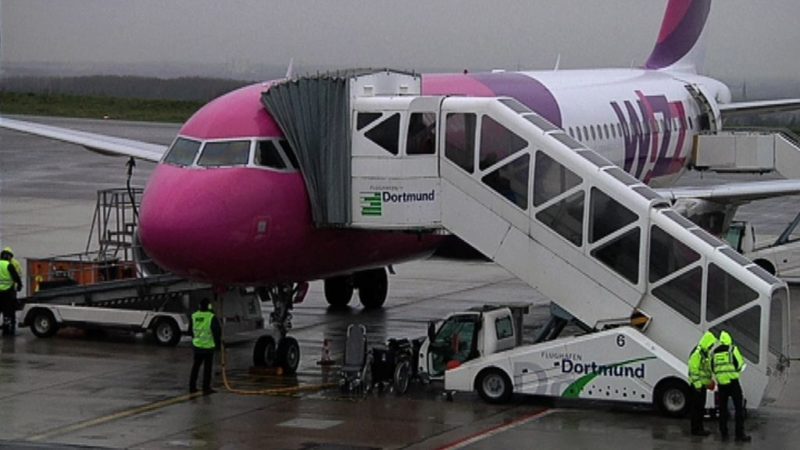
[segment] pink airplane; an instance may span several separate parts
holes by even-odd
[[[162,268],[184,277],[221,286],[255,286],[261,288],[275,304],[274,321],[280,333],[278,340],[261,340],[257,352],[277,352],[277,363],[292,371],[298,366],[299,348],[295,339],[286,336],[292,303],[302,294],[307,281],[324,279],[326,300],[333,306],[347,305],[356,289],[364,308],[381,308],[388,295],[387,266],[431,254],[443,240],[441,235],[314,227],[308,194],[298,163],[279,126],[262,103],[262,94],[283,79],[240,88],[205,105],[184,124],[170,148],[0,117],[1,127],[78,144],[95,150],[159,162],[145,189],[140,210],[139,239],[144,249]],[[795,109],[800,103],[797,99],[732,104],[730,90],[720,81],[698,75],[711,0],[669,0],[656,46],[643,68],[442,74],[422,75],[422,95],[505,96],[514,98],[639,179],[655,187],[669,186],[687,167],[696,134],[720,128],[723,116],[743,112]],[[742,183],[737,196],[724,199],[731,203],[800,191],[800,182]],[[381,127],[382,118],[368,126]],[[676,190],[667,195],[680,198]],[[702,192],[692,196],[702,201]]]

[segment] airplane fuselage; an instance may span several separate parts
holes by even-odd
[[[432,252],[441,241],[442,236],[315,228],[312,223],[307,192],[301,174],[289,163],[270,166],[257,163],[261,141],[280,142],[282,133],[259,99],[270,83],[247,86],[222,97],[201,108],[182,128],[178,138],[197,145],[197,155],[179,163],[170,162],[170,153],[156,168],[146,190],[141,209],[140,237],[147,251],[164,268],[187,277],[223,284],[257,285],[318,279],[396,263]],[[688,164],[693,138],[703,127],[700,107],[686,85],[701,85],[709,101],[729,101],[730,93],[724,85],[710,78],[643,69],[613,69],[539,72],[501,72],[466,74],[436,74],[423,76],[423,95],[512,96],[640,179],[658,187],[672,183]],[[199,150],[206,143],[224,143],[236,140],[252,150],[236,164],[204,165]]]

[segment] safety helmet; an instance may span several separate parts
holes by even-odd
[[[706,331],[702,337],[699,344],[701,349],[707,351],[717,343],[717,339],[711,331]]]
[[[729,333],[725,331],[720,332],[720,337],[719,339],[720,343],[721,343],[725,345],[731,345],[732,343],[732,339]]]

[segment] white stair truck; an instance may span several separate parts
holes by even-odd
[[[685,414],[689,406],[689,386],[685,383],[686,364],[656,344],[631,325],[616,326],[606,330],[531,344],[521,345],[521,320],[515,320],[511,307],[487,306],[449,315],[436,330],[430,329],[428,338],[419,349],[418,372],[432,379],[444,378],[446,391],[476,392],[487,402],[500,403],[509,400],[513,392],[543,396],[650,404],[666,415],[679,416]]]
[[[315,174],[324,178],[322,185],[339,183],[336,194],[325,197],[318,211],[328,211],[334,226],[418,233],[453,233],[540,292],[595,333],[541,344],[554,361],[530,359],[528,369],[506,357],[524,349],[481,355],[485,370],[489,361],[509,375],[514,391],[564,393],[576,375],[593,379],[589,389],[579,395],[603,396],[620,388],[651,400],[660,380],[671,374],[687,389],[685,361],[705,330],[730,332],[749,365],[741,384],[750,409],[777,399],[785,383],[789,364],[789,306],[787,285],[669,207],[669,202],[645,184],[515,99],[503,97],[421,96],[421,76],[388,71],[366,74],[330,75],[273,85],[263,96],[277,122],[292,124],[283,128],[301,161],[322,161]],[[312,133],[325,138],[337,123],[339,151],[318,158],[319,145],[306,145],[299,133]],[[471,388],[479,372],[466,363],[444,372],[445,384]],[[644,316],[647,326],[640,329],[623,326],[604,332],[611,324],[622,324]],[[348,92],[332,97],[320,84],[341,85],[349,81]],[[301,93],[303,108],[291,108],[279,100]],[[616,373],[631,374],[624,387]],[[307,113],[316,104],[320,114]],[[327,170],[334,160],[337,171]],[[581,359],[557,357],[572,354]]]

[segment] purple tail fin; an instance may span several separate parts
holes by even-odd
[[[711,0],[669,0],[656,45],[644,66],[649,69],[665,69],[695,72],[702,69],[705,48],[704,44],[705,28],[710,9]]]

